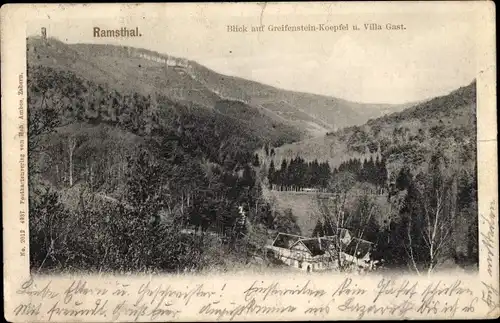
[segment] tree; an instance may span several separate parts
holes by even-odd
[[[350,220],[350,214],[347,209],[347,199],[349,190],[351,189],[355,182],[354,175],[349,172],[341,172],[330,178],[329,183],[329,190],[334,194],[328,199],[326,199],[317,194],[317,201],[320,213],[320,218],[323,228],[328,228],[333,229],[333,232],[336,237],[335,248],[336,255],[330,252],[330,257],[332,261],[339,260],[339,268],[344,271],[345,265],[342,261],[343,243],[340,236],[338,235],[339,229],[346,228]]]
[[[400,190],[408,189],[410,185],[412,179],[412,175],[409,168],[410,167],[404,166],[400,171],[397,177],[395,185]]]
[[[39,142],[44,134],[52,133],[55,129],[60,123],[58,117],[60,106],[60,104],[56,104],[55,107],[51,107],[47,106],[47,101],[45,100],[45,96],[43,96],[41,102],[40,107],[33,107],[31,104],[28,110],[28,136],[29,146],[30,152],[34,152],[38,151],[39,147]]]
[[[286,188],[289,184],[288,177],[288,169],[287,160],[283,158],[279,172],[279,178],[278,176],[279,182],[280,187],[281,185],[281,190],[286,189]]]
[[[73,136],[69,136],[68,139],[68,146],[69,166],[69,186],[72,187],[73,185],[73,167],[74,169],[73,161],[73,157],[74,151],[76,147],[77,143],[76,138]]]
[[[164,171],[160,162],[146,147],[140,147],[136,156],[129,159],[129,165],[130,163],[127,186],[127,199],[139,216],[147,221],[151,220],[158,221],[157,215],[159,210],[163,207],[165,202],[169,200],[164,197],[169,194],[162,182],[162,175]]]
[[[431,274],[447,256],[448,247],[450,243],[453,229],[454,208],[453,205],[453,190],[454,176],[447,176],[446,166],[442,157],[438,155],[434,156],[428,174],[419,174],[413,183],[411,183],[408,195],[409,199],[407,203],[407,232],[405,246],[412,267],[419,275],[422,269]]]
[[[382,181],[381,166],[382,168],[381,162],[378,155],[377,154],[376,160],[374,166],[374,182],[372,183],[378,187],[382,186]]]
[[[274,160],[271,160],[268,172],[268,178],[270,189],[274,188],[273,187],[273,184],[275,184],[275,180],[276,178],[275,174],[276,172],[274,162]]]
[[[189,222],[205,230],[212,229],[220,233],[236,232],[245,233],[250,228],[271,227],[274,219],[271,209],[263,198],[256,167],[266,172],[261,153],[254,154],[266,141],[288,140],[294,132],[280,134],[281,128],[277,132],[260,134],[237,120],[201,108],[187,102],[177,103],[157,93],[146,96],[132,92],[122,95],[106,86],[81,79],[70,72],[32,66],[28,80],[29,120],[28,127],[30,171],[37,168],[30,164],[35,160],[41,167],[38,176],[29,176],[30,205],[36,208],[30,215],[30,224],[41,224],[31,231],[40,248],[33,246],[37,269],[42,262],[44,267],[122,270],[176,269],[202,263],[201,254],[209,255],[209,243],[197,237],[186,237],[182,231]],[[73,195],[78,182],[82,192],[79,205],[75,199],[63,199],[60,204],[54,194],[47,194],[42,203],[31,203],[31,190],[40,188],[43,182],[55,186],[65,196],[69,188],[56,185],[62,181],[69,184]],[[293,216],[287,213],[276,220],[296,231]],[[237,206],[245,206],[248,218],[237,214]],[[276,183],[274,164],[268,176],[271,182]],[[243,238],[237,237],[238,243],[246,243]],[[47,217],[50,221],[49,227],[43,223]],[[63,246],[58,246],[59,241],[65,242]],[[270,154],[267,143],[264,148]]]
[[[318,176],[319,186],[323,188],[328,188],[329,184],[329,180],[331,179],[331,170],[328,162],[324,162],[319,165],[319,172]]]
[[[479,247],[478,245],[479,239],[477,205],[477,177],[473,174],[469,174],[464,171],[460,179],[459,191],[457,199],[458,199],[458,206],[461,226],[467,227],[467,238],[466,242],[467,254],[467,260],[471,263],[478,263],[478,251]],[[463,241],[464,236],[460,236],[456,235],[455,241]]]
[[[254,170],[247,164],[243,167],[243,173],[240,182],[244,187],[247,187],[252,188],[255,184],[256,175]]]
[[[46,266],[52,267],[57,266],[65,252],[68,252],[65,248],[66,242],[71,235],[74,222],[69,215],[60,201],[58,193],[47,187],[38,186],[30,197],[30,206],[29,204],[30,218],[29,224],[30,230],[30,258],[31,268],[40,271]]]
[[[376,170],[372,155],[370,158],[367,163],[366,166],[366,181],[370,183],[375,183],[376,179]]]
[[[379,184],[383,187],[385,187],[387,184],[387,172],[386,159],[383,157],[381,160],[380,164],[379,177],[380,175]]]
[[[335,195],[329,199],[322,198],[318,195],[317,200],[320,207],[320,218],[317,223],[313,233],[318,236],[325,235],[336,237],[334,250],[329,250],[329,255],[332,262],[338,260],[339,269],[342,271],[348,271],[353,269],[354,263],[344,261],[345,243],[344,238],[341,234],[345,231],[339,229],[348,229],[352,238],[363,239],[373,242],[377,241],[379,233],[379,228],[376,219],[376,215],[379,211],[373,198],[367,195],[363,195],[358,199],[356,209],[351,213],[347,207],[347,200],[348,192],[352,186],[352,174],[347,173],[338,178],[339,182],[335,183]],[[355,246],[354,255],[357,251],[358,245]]]
[[[28,107],[27,111],[28,115],[28,127],[27,132],[29,152],[28,157],[28,170],[30,183],[35,176],[42,172],[38,164],[39,156],[40,152],[44,150],[42,143],[44,136],[53,133],[61,123],[59,117],[62,104],[59,100],[48,100],[48,90],[49,82],[42,82],[38,86],[32,83],[37,83],[37,78],[30,78],[28,80]]]
[[[255,167],[259,167],[260,165],[259,157],[257,153],[254,156],[254,158],[252,164]]]
[[[379,212],[377,206],[373,197],[369,195],[362,195],[357,199],[356,208],[353,215],[349,225],[352,229],[352,233],[357,237],[370,241],[375,242],[377,238],[379,230],[375,215]]]
[[[277,212],[273,222],[273,227],[276,231],[286,233],[301,235],[301,230],[297,223],[297,220],[293,213],[291,209],[286,209],[283,214]]]

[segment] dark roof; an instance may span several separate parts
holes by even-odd
[[[356,238],[352,238],[351,241],[347,247],[346,246],[345,253],[346,253],[352,256],[356,256],[358,258],[363,258],[367,253],[371,251],[372,245],[372,243],[368,241],[362,239]]]
[[[273,246],[277,247],[286,248],[290,248],[299,240],[304,238],[304,237],[296,235],[283,233],[279,233],[274,242],[273,241]]]
[[[319,239],[315,238],[301,239],[300,242],[302,242],[310,252],[312,256],[314,256],[323,255],[327,249],[331,247],[334,243],[334,240],[330,239],[331,238],[320,237]]]
[[[299,242],[302,242],[312,255],[313,256],[323,255],[328,248],[335,247],[337,236],[330,236],[315,238],[307,238],[298,235],[283,233],[279,233],[273,243],[273,247],[279,247],[289,249],[291,248]],[[357,238],[352,238],[347,245],[341,243],[341,250],[350,255],[354,256],[355,252],[357,258],[363,258],[367,253],[371,251],[373,245],[371,242]],[[348,229],[340,228],[337,231],[340,237],[345,237],[346,233],[350,233]]]

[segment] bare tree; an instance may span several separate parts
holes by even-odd
[[[406,235],[407,243],[404,243],[404,248],[409,260],[409,264],[411,270],[412,268],[419,276],[420,274],[419,267],[418,267],[416,259],[416,255],[414,253],[412,234],[412,223],[411,219],[410,219],[407,224],[406,229]]]
[[[30,153],[40,150],[39,144],[43,135],[52,133],[59,124],[58,115],[62,107],[61,100],[57,100],[53,98],[47,99],[48,94],[46,90],[42,95],[39,107],[34,103],[29,105],[28,110],[28,136]]]
[[[40,153],[44,151],[45,149],[43,141],[44,137],[56,131],[56,129],[60,124],[59,115],[61,107],[62,106],[60,100],[56,100],[53,98],[47,100],[48,94],[44,90],[39,105],[37,101],[29,101],[28,106],[28,125],[27,133],[29,154],[28,155],[28,168],[30,185],[28,187],[31,189],[33,182],[39,174],[41,174],[44,170],[42,166],[40,166]]]
[[[436,204],[434,208],[424,208],[427,225],[423,227],[425,228],[424,234],[424,238],[429,250],[429,260],[428,273],[431,273],[434,269],[444,248],[443,248],[450,236],[452,226],[450,214],[445,212],[443,207],[444,205],[445,192],[444,188],[439,188],[435,190],[436,200]]]
[[[446,248],[450,241],[453,225],[453,207],[447,207],[451,199],[451,192],[452,180],[442,181],[432,189],[430,189],[424,185],[415,188],[421,202],[419,206],[421,210],[420,215],[423,221],[423,225],[421,225],[417,234],[421,234],[424,242],[425,242],[424,249],[426,253],[424,259],[428,259],[423,264],[428,274],[431,274],[442,261]],[[413,267],[417,273],[420,273],[418,269],[412,236],[412,220],[408,220],[408,230],[407,234],[408,242],[406,248]]]
[[[69,184],[71,188],[73,185],[73,157],[74,151],[76,147],[77,142],[75,137],[73,136],[69,136],[68,139],[68,146],[69,166]]]
[[[343,229],[351,225],[354,219],[354,213],[347,210],[347,203],[350,192],[355,182],[353,174],[347,172],[338,174],[329,181],[329,189],[331,192],[327,198],[318,193],[317,197],[317,202],[319,207],[320,219],[326,231],[330,230],[335,237],[334,246],[334,250],[328,250],[331,262],[338,262],[339,271],[345,271],[352,270],[353,263],[345,261],[344,256],[346,242],[354,237],[361,239],[363,236],[375,213],[375,203],[370,199],[365,200],[366,204],[363,208],[359,208],[358,220],[357,226],[354,231],[348,230],[354,234],[350,237],[346,237],[341,235]],[[354,257],[356,257],[359,244],[359,239],[354,250]]]
[[[408,220],[406,250],[413,268],[419,273],[418,266],[430,274],[445,260],[451,240],[455,219],[457,191],[456,185],[456,172],[454,168],[456,164],[454,160],[442,153],[432,157],[429,169],[425,175],[419,173],[409,191],[413,198],[407,203],[410,203],[410,216]]]

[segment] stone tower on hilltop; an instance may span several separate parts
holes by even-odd
[[[43,27],[41,29],[41,36],[42,40],[45,40],[43,41],[47,40],[47,36],[46,29],[47,28]]]

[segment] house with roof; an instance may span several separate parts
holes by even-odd
[[[355,262],[361,265],[362,264],[370,261],[370,253],[373,247],[373,243],[362,239],[356,238],[352,238],[347,246],[343,252],[344,252],[346,256],[346,260],[350,261]]]
[[[330,268],[337,263],[334,258],[336,254],[332,252],[334,244],[334,237],[328,237],[308,238],[306,237],[279,232],[272,245],[268,246],[268,250],[272,250],[275,258],[292,267],[310,272],[311,271],[325,270]]]
[[[283,233],[279,232],[272,244],[266,247],[272,252],[273,256],[289,266],[309,272],[315,271],[336,270],[339,264],[338,259],[340,256],[343,261],[354,263],[359,267],[366,268],[370,266],[370,254],[373,243],[362,239],[352,237],[348,229],[337,229],[337,235],[332,236],[314,237],[310,238],[292,234]]]

